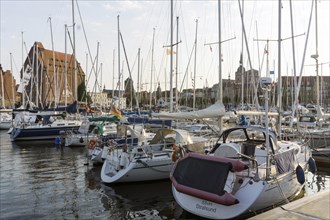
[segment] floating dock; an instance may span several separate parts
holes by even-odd
[[[288,219],[292,220],[311,219],[322,219],[326,220],[330,219],[330,189],[325,190],[306,197],[302,198],[268,211],[255,216],[248,219],[252,220],[269,219]]]

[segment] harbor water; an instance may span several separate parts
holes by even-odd
[[[103,184],[100,178],[101,166],[94,166],[86,159],[86,149],[82,147],[59,147],[50,142],[11,142],[6,131],[0,131],[0,219],[115,219],[201,219],[186,212],[175,202],[171,190],[171,182],[167,180],[140,183],[120,184]],[[314,194],[329,188],[330,183],[329,170],[315,175],[309,174],[303,196]]]

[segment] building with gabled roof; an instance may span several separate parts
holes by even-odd
[[[76,60],[77,83],[75,80],[73,54],[64,53],[46,49],[41,42],[35,42],[33,46],[32,46],[24,63],[24,68],[21,72],[21,82],[18,91],[25,95],[22,96],[22,103],[32,103],[39,107],[55,106],[73,103],[75,99],[75,94],[78,94],[78,91],[74,91],[76,82],[76,89],[80,86],[85,86],[85,74],[82,69],[79,62]]]
[[[10,70],[3,71],[2,67],[0,63],[0,108],[15,108],[17,103],[17,102],[16,81],[12,74]]]

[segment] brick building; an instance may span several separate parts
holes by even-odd
[[[27,80],[20,83],[19,91],[25,88],[24,96],[22,102],[31,102],[40,107],[60,105],[72,103],[75,99],[75,95],[79,91],[74,91],[75,85],[78,87],[83,85],[85,88],[85,75],[78,61],[76,61],[77,82],[75,82],[74,65],[73,56],[74,55],[46,49],[41,42],[35,42],[33,46],[32,46],[24,63],[24,78]],[[30,68],[30,76],[25,75]],[[21,70],[21,79],[23,74]]]
[[[16,81],[13,76],[10,70],[6,70],[6,71],[3,70],[1,64],[0,66],[0,108],[14,108],[17,103],[17,95],[18,95],[16,91]]]

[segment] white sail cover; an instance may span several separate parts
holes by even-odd
[[[239,115],[254,116],[262,116],[266,115],[265,111],[236,111],[236,114]],[[276,112],[268,112],[268,116],[278,116],[278,113]]]
[[[196,111],[188,112],[176,112],[170,113],[168,112],[152,113],[152,117],[166,119],[164,118],[177,119],[193,119],[212,118],[217,118],[225,115],[225,108],[222,102],[218,101],[216,103],[204,109]]]

